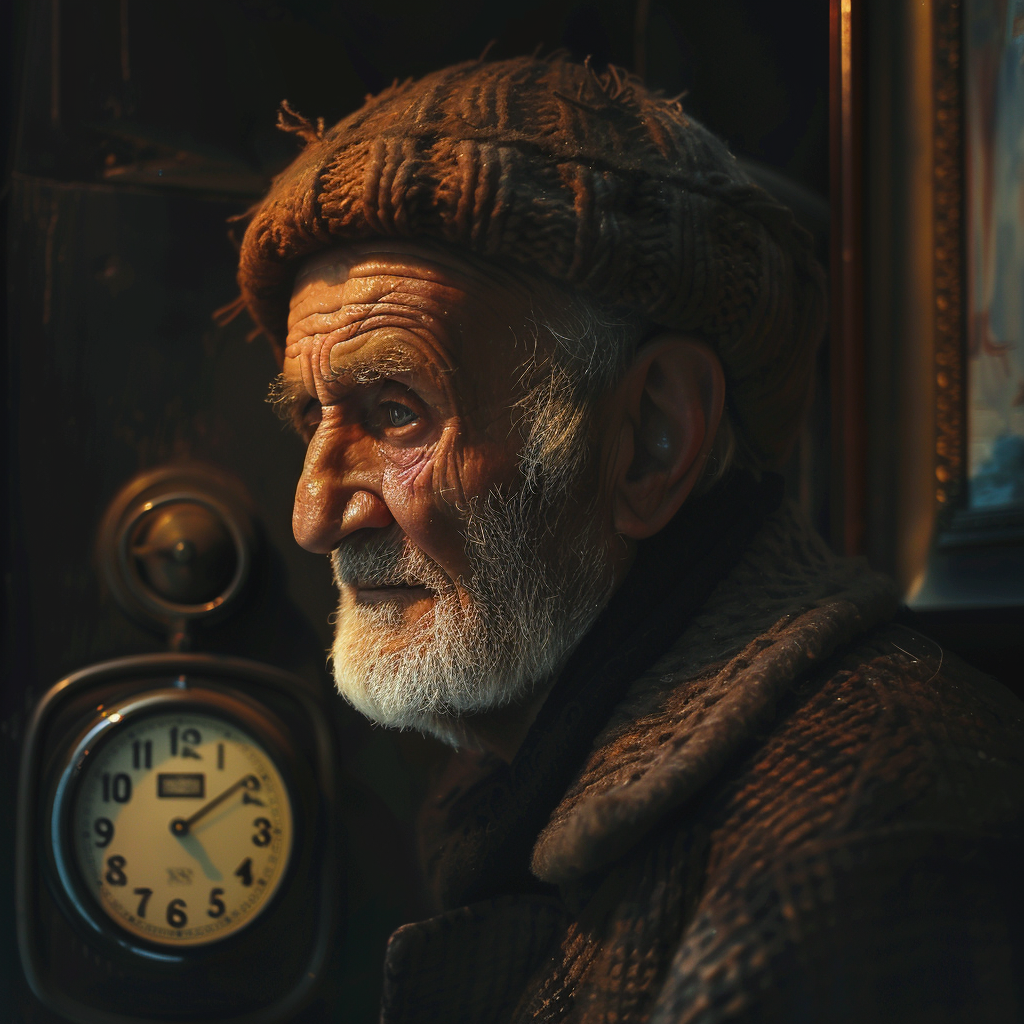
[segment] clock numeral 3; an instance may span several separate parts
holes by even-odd
[[[127,878],[124,872],[126,864],[126,860],[123,856],[115,855],[108,858],[106,862],[108,870],[105,875],[105,879],[108,884],[114,886],[123,886],[127,884]]]
[[[186,904],[182,898],[178,898],[170,901],[167,908],[166,915],[167,922],[171,927],[179,929],[184,927],[189,922],[185,912]]]
[[[140,896],[140,901],[137,910],[137,915],[142,918],[146,918],[146,910],[148,902],[152,894],[152,889],[139,887],[133,890],[134,894]]]
[[[226,906],[221,897],[225,891],[221,888],[212,888],[210,895],[210,901],[211,907],[207,911],[208,916],[212,918],[218,918],[224,914],[226,910]]]
[[[264,847],[270,844],[271,840],[271,822],[262,816],[253,821],[253,827],[258,830],[252,838],[252,843],[258,847]]]

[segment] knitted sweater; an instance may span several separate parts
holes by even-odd
[[[1024,707],[1004,689],[893,618],[896,607],[891,585],[856,562],[837,559],[785,506],[767,519],[743,555],[662,657],[630,684],[541,831],[531,837],[530,881],[509,874],[507,884],[478,889],[483,897],[397,931],[388,945],[383,1021],[387,1024],[536,1021],[611,1022],[1011,1021],[1024,1018],[1024,917],[1021,913],[1024,785]],[[461,817],[450,812],[468,790],[486,794],[496,767],[463,755],[461,784],[437,797],[433,808],[457,842],[462,834],[502,835],[500,792]],[[472,847],[475,856],[486,857],[486,842]]]

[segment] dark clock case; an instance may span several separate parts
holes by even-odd
[[[256,662],[207,654],[170,653],[120,659],[93,666],[56,683],[38,704],[25,739],[18,802],[16,876],[18,941],[28,983],[42,1004],[67,1019],[85,1024],[125,1024],[141,1020],[238,1021],[260,1024],[292,1018],[315,989],[326,962],[337,912],[332,737],[316,690],[300,678]],[[100,912],[90,913],[88,899],[58,873],[51,843],[50,815],[56,783],[66,768],[76,740],[101,707],[176,685],[192,692],[213,692],[241,702],[272,721],[280,738],[273,753],[285,776],[292,803],[294,835],[290,864],[278,891],[252,924],[221,941],[184,949],[168,949],[133,938]]]

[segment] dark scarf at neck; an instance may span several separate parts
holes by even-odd
[[[547,888],[529,873],[530,853],[538,835],[575,777],[594,741],[630,684],[668,651],[718,583],[733,568],[767,516],[779,506],[782,496],[782,478],[768,474],[758,482],[746,473],[734,472],[706,495],[688,501],[664,530],[640,544],[629,574],[571,656],[510,765],[490,756],[456,752],[436,796],[428,799],[421,822],[426,873],[439,906],[446,909],[508,892],[544,892]]]

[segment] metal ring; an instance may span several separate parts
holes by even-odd
[[[117,551],[119,567],[127,590],[148,612],[162,619],[198,619],[217,611],[236,597],[245,585],[250,567],[250,556],[248,544],[235,518],[224,504],[209,496],[187,491],[181,491],[162,495],[144,503],[121,528]],[[223,592],[212,600],[199,604],[182,604],[162,598],[142,579],[130,547],[133,536],[142,519],[159,508],[174,503],[187,503],[205,507],[219,517],[229,531],[236,550],[237,562],[233,577]]]

